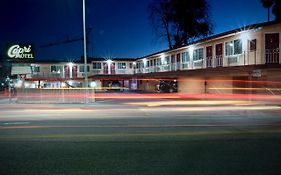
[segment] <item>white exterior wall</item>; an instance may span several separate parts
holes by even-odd
[[[207,80],[206,87],[207,90],[206,93],[211,94],[232,94],[233,92],[233,84],[230,78],[231,77],[219,77],[215,79],[211,79]],[[228,81],[223,81],[226,80]]]
[[[196,94],[200,94],[205,93],[205,82],[204,78],[197,77],[199,78],[194,77],[188,78],[182,77],[178,79],[178,91],[179,93]]]

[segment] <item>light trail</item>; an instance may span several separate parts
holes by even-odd
[[[281,91],[281,88],[230,88],[218,87],[216,88],[207,88],[210,90],[236,90],[251,91],[269,91],[267,90],[272,91]]]
[[[212,106],[219,105],[244,105],[256,105],[260,103],[256,102],[247,101],[231,100],[188,100],[182,100],[178,101],[163,101],[145,102],[129,102],[124,104],[133,105],[140,105],[153,107],[156,106],[187,106],[185,105],[192,106],[203,106],[208,105]]]
[[[190,124],[176,125],[178,124],[172,125],[55,125],[51,126],[35,125],[28,125],[8,126],[0,126],[1,131],[2,130],[11,129],[44,129],[63,128],[107,128],[105,129],[112,128],[141,128],[139,129],[146,128],[185,128],[204,127],[211,127],[209,128],[216,127],[258,127],[281,126],[281,124],[275,124],[277,123],[273,124]]]

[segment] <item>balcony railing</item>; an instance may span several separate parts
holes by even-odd
[[[63,73],[46,73],[42,72],[44,73],[35,73],[31,74],[31,78],[64,78]]]
[[[185,62],[179,62],[162,65],[152,66],[144,68],[140,68],[136,69],[135,73],[145,73],[162,72],[166,72],[182,70],[186,70],[203,69],[208,68],[225,67],[240,66],[247,65],[268,64],[279,64],[280,62],[280,56],[279,49],[275,49],[277,50],[266,50],[265,52],[255,51],[250,51],[239,54],[227,56],[219,55],[211,57],[206,57],[202,60],[191,61]]]
[[[159,72],[170,72],[184,70],[206,69],[210,69],[220,67],[226,67],[239,66],[250,65],[273,64],[280,64],[280,49],[273,49],[275,50],[251,51],[243,52],[240,54],[232,55],[230,56],[218,55],[210,57],[205,57],[201,60],[197,60],[195,61],[189,60],[185,62],[177,62],[160,65],[152,65],[148,67],[135,68],[123,69],[116,69],[110,70],[111,74],[141,74]],[[34,73],[30,74],[31,78],[62,78],[69,77],[69,75],[66,76],[65,73]],[[93,69],[88,75],[108,75],[108,69]]]
[[[268,50],[270,49],[266,50],[265,51],[265,55],[266,55],[265,57],[266,63],[270,64],[274,64],[279,63],[280,56],[279,49],[274,49]]]

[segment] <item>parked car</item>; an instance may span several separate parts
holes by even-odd
[[[173,93],[178,91],[177,81],[160,81],[159,85],[158,86],[158,91],[161,93]]]

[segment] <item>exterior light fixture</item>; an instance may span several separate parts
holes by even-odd
[[[68,65],[71,69],[74,65],[71,61],[69,64],[68,62]]]
[[[243,32],[243,34],[242,32],[240,36],[244,44],[248,39],[249,41],[249,33],[247,32]]]
[[[142,60],[144,63],[148,60],[146,58]]]
[[[106,64],[111,64],[113,61],[110,59],[109,58],[106,62],[108,63]]]
[[[97,87],[97,83],[94,81],[90,83],[90,87]]]
[[[188,49],[190,54],[193,53],[194,49],[193,45],[192,47],[191,45]]]

